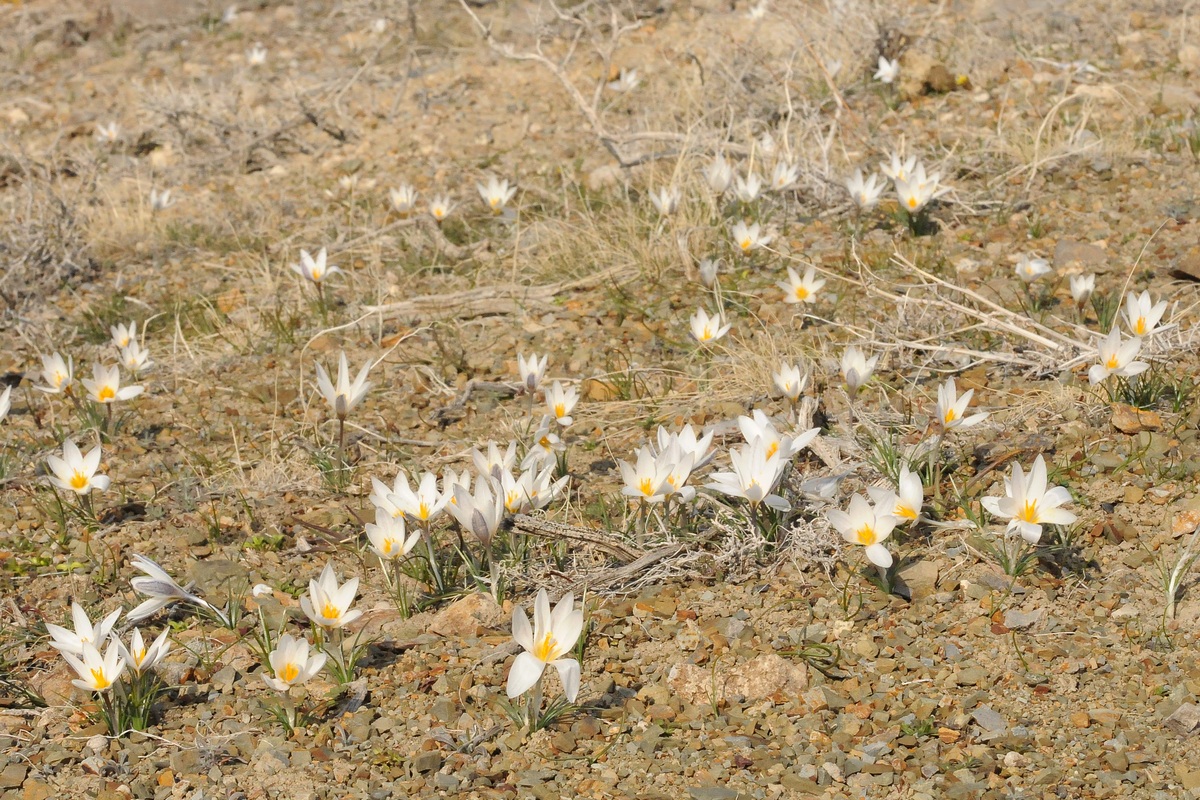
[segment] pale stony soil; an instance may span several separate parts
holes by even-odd
[[[1200,515],[1194,323],[1200,261],[1196,157],[1200,27],[1179,3],[770,4],[760,21],[740,2],[616,4],[621,20],[641,23],[612,45],[608,11],[588,6],[568,76],[589,104],[597,81],[636,66],[642,84],[629,94],[600,93],[598,122],[631,166],[621,167],[557,79],[541,65],[489,52],[459,3],[414,1],[415,32],[402,2],[254,3],[226,25],[219,7],[114,2],[114,11],[41,0],[0,7],[0,371],[14,388],[0,487],[0,798],[188,798],[585,797],[1174,798],[1200,796],[1196,740],[1166,718],[1200,696],[1195,588],[1164,627],[1155,560],[1173,561]],[[721,452],[739,440],[731,421],[753,408],[787,412],[767,391],[780,358],[810,361],[824,449],[799,456],[792,480],[846,473],[837,502],[883,479],[869,461],[870,435],[919,444],[941,380],[955,374],[993,417],[949,442],[956,485],[995,495],[1010,463],[1043,452],[1076,499],[1072,542],[1013,583],[984,558],[957,508],[892,547],[907,559],[904,596],[886,595],[858,574],[863,559],[827,528],[822,502],[802,500],[785,544],[768,550],[713,498],[700,506],[705,534],[643,574],[604,580],[619,561],[594,548],[538,542],[526,562],[505,566],[513,588],[503,607],[479,594],[401,620],[361,542],[372,476],[469,466],[470,447],[527,434],[526,400],[483,389],[456,405],[469,381],[513,382],[517,352],[550,352],[552,377],[578,381],[583,398],[569,435],[572,489],[550,518],[625,535],[617,466],[661,424],[714,427]],[[308,694],[335,698],[322,718],[290,739],[267,712],[258,659],[234,637],[179,611],[162,715],[147,734],[105,740],[44,633],[76,600],[97,611],[133,605],[131,554],[144,553],[217,599],[229,581],[274,585],[273,610],[288,609],[328,559],[361,578],[365,627],[376,643],[348,692],[317,681]],[[1176,326],[1154,344],[1158,367],[1180,390],[1133,420],[1086,386],[1087,353],[1052,349],[934,302],[964,295],[929,289],[905,261],[1019,313],[1022,290],[1011,269],[1022,253],[1046,256],[1061,276],[1094,271],[1101,294],[1147,289],[1170,300]],[[43,464],[67,434],[92,442],[66,405],[31,390],[42,353],[72,353],[82,375],[110,355],[109,324],[142,321],[155,367],[104,456],[114,488],[98,498],[102,527],[87,544],[77,523],[57,524]],[[513,601],[528,607],[537,588],[592,588],[580,714],[526,738],[501,710]],[[687,337],[687,316],[713,300],[694,278],[698,258],[725,256],[732,213],[708,202],[699,171],[721,144],[745,167],[754,138],[769,128],[803,167],[798,191],[759,204],[776,242],[721,277],[734,333],[708,355]],[[839,181],[902,143],[940,169],[953,191],[934,212],[937,233],[914,238],[893,213],[853,214]],[[331,364],[342,349],[354,365],[383,358],[348,429],[354,472],[348,489],[330,487],[313,455],[337,434],[313,388],[313,363]],[[501,44],[532,52],[539,5],[502,0],[475,10]],[[404,181],[460,204],[441,230],[390,213],[386,190]],[[331,285],[327,319],[287,265],[324,244],[347,275]],[[880,372],[850,415],[836,360],[849,341],[883,355]],[[775,287],[788,264],[825,269],[826,293],[801,317]],[[1063,276],[1042,323],[1091,345],[1095,313],[1078,326]],[[473,187],[491,174],[518,182],[513,214],[491,219]],[[673,181],[685,189],[685,211],[661,224],[646,191]],[[868,81],[879,49],[902,54],[902,84],[893,94]],[[576,30],[564,20],[548,28],[545,55],[562,59]],[[12,686],[32,686],[50,705],[27,710]],[[121,143],[96,143],[96,124],[118,122]],[[150,189],[171,188],[176,204],[152,213]],[[251,68],[244,53],[261,41],[267,63]],[[666,531],[638,548],[683,540]]]

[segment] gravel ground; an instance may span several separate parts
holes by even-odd
[[[1196,336],[1200,33],[1181,7],[1151,3],[1005,2],[949,3],[582,3],[556,16],[542,3],[257,2],[224,20],[224,8],[148,0],[94,4],[35,0],[0,5],[0,302],[0,369],[13,394],[0,438],[0,800],[52,798],[793,798],[1200,798],[1198,600],[1189,571],[1171,618],[1158,572],[1184,555],[1200,517]],[[538,423],[517,386],[517,354],[537,352],[582,396],[565,439],[566,494],[504,535],[522,548],[498,565],[491,594],[465,578],[409,617],[399,613],[364,538],[373,478],[470,467],[472,447],[530,438]],[[784,479],[794,509],[770,538],[739,507],[704,489],[687,520],[644,526],[622,498],[619,466],[663,426],[713,431],[719,471],[740,439],[736,419],[755,410],[822,428]],[[217,606],[263,582],[231,631],[178,604],[143,623],[148,632],[170,626],[173,649],[158,670],[166,687],[147,730],[113,737],[46,633],[79,603],[92,614],[136,606],[134,553],[150,557]],[[311,637],[299,600],[327,562],[361,580],[352,630],[370,643],[352,682],[339,686],[324,672],[296,693],[315,716],[288,733],[250,637],[259,612]],[[881,453],[923,462],[939,383],[952,375],[989,419],[939,441],[940,483],[926,488],[926,517],[887,542],[899,564],[894,592],[880,589],[860,547],[842,543],[826,512],[888,479]],[[513,613],[541,588],[574,594],[586,616],[579,708],[540,731],[523,731],[504,710]],[[1045,540],[1027,572],[1012,579],[987,555],[1004,523],[977,525],[979,497],[1003,493],[1003,478],[1041,453],[1079,521]],[[41,355],[72,354],[78,379],[115,357],[108,328],[135,319],[153,361],[142,396],[89,416],[38,390]],[[1145,290],[1171,304],[1143,357],[1154,363],[1140,395],[1087,384],[1106,302]],[[880,209],[856,212],[841,181],[902,147],[938,170],[949,191],[911,228],[888,188]],[[89,450],[100,429],[109,491],[94,495],[97,521],[87,525],[48,484],[46,461],[69,436]],[[338,426],[316,391],[314,364],[333,365],[343,351],[354,368],[372,361],[371,389],[346,420],[345,471],[334,469]],[[740,173],[790,158],[797,185],[746,203],[714,199],[701,172],[720,149]],[[424,203],[445,192],[455,204],[442,224],[394,210],[387,192],[408,181]],[[319,298],[288,266],[322,246],[343,270]],[[881,357],[874,379],[851,398],[837,366],[847,343]],[[708,348],[688,338],[689,315],[721,301],[733,331]],[[781,359],[806,363],[812,378],[797,409],[770,389]],[[777,283],[811,265],[828,281],[811,305],[784,304]],[[474,187],[491,176],[520,187],[504,214],[488,213]],[[774,236],[767,249],[738,253],[728,229],[744,218]],[[1097,308],[1075,309],[1067,278],[1095,274]],[[1053,274],[1027,287],[1013,273],[1022,256],[1044,257]],[[682,188],[682,209],[661,219],[648,196],[668,184]],[[718,293],[700,285],[699,261],[721,257]],[[894,85],[871,80],[879,56],[900,59]],[[625,69],[639,78],[628,92],[604,88]],[[169,189],[174,202],[154,210],[149,193]],[[440,524],[438,543],[450,554],[455,535]]]

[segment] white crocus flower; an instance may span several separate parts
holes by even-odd
[[[129,668],[138,675],[144,674],[160,663],[170,650],[170,644],[168,640],[169,628],[164,628],[156,639],[147,646],[144,641],[140,630],[135,628],[131,636],[130,646],[126,648],[122,640],[114,637],[114,640]]]
[[[321,652],[311,653],[309,643],[305,638],[284,634],[278,641],[274,650],[269,654],[268,659],[273,675],[262,673],[264,681],[270,688],[280,692],[286,693],[294,686],[305,683],[317,674],[326,663],[327,655]]]
[[[1141,351],[1142,341],[1138,336],[1122,341],[1120,329],[1114,326],[1108,335],[1099,342],[1098,349],[1099,363],[1092,366],[1088,373],[1090,383],[1094,385],[1102,382],[1111,375],[1128,378],[1139,374],[1149,368],[1149,364],[1135,360]]]
[[[816,277],[815,267],[809,265],[802,279],[796,271],[790,265],[787,269],[788,279],[776,284],[784,293],[784,302],[789,304],[808,303],[814,303],[816,299],[816,294],[826,283],[825,279]]]
[[[719,196],[729,189],[734,177],[733,168],[722,154],[718,153],[704,171],[705,178],[710,189]]]
[[[402,216],[407,216],[415,211],[418,194],[414,187],[408,184],[402,184],[397,188],[389,191],[389,199],[394,210]]]
[[[88,397],[94,402],[104,404],[128,400],[143,393],[144,387],[137,385],[121,387],[119,370],[117,366],[106,367],[96,363],[93,369],[93,378],[89,380],[85,378],[81,382],[88,393]]]
[[[162,211],[174,205],[175,203],[171,196],[171,190],[167,189],[160,192],[151,188],[149,196],[149,202],[152,211]]]
[[[878,567],[885,569],[891,567],[893,560],[892,555],[882,543],[887,539],[897,522],[897,518],[890,513],[875,508],[861,495],[856,493],[852,496],[847,510],[833,509],[828,512],[828,521],[840,533],[847,542],[864,546],[867,558]]]
[[[1073,299],[1078,308],[1082,309],[1087,301],[1093,293],[1095,288],[1096,277],[1093,273],[1084,275],[1072,275],[1069,280],[1070,291]]]
[[[661,503],[670,488],[667,484],[667,479],[674,465],[666,463],[664,459],[657,458],[648,447],[638,449],[635,465],[621,459],[618,463],[624,484],[622,494],[646,503]]]
[[[696,495],[696,488],[685,485],[694,470],[694,460],[692,454],[684,451],[678,441],[674,441],[669,448],[657,454],[656,459],[666,470],[665,484],[661,487],[664,495],[668,498],[677,497],[684,502],[690,502]]]
[[[659,427],[656,436],[659,452],[664,452],[677,445],[681,453],[691,459],[691,470],[700,469],[711,461],[715,454],[711,447],[715,432],[710,431],[699,438],[691,424],[685,424],[678,433],[669,433],[663,425]]]
[[[690,326],[691,334],[695,340],[701,344],[709,344],[718,340],[727,334],[731,328],[731,324],[725,322],[720,312],[710,316],[704,308],[699,308],[690,319]]]
[[[557,434],[552,428],[554,421],[549,415],[544,415],[538,427],[534,434],[525,456],[520,465],[522,470],[535,469],[541,469],[554,466],[557,460],[557,454],[565,450],[565,445]]]
[[[504,498],[500,492],[493,489],[491,481],[482,478],[476,482],[474,492],[463,486],[456,487],[453,501],[448,507],[450,513],[464,529],[472,533],[485,547],[489,546],[491,541],[503,519],[505,508]]]
[[[345,583],[340,585],[330,560],[323,569],[318,579],[310,580],[309,593],[300,599],[301,609],[313,623],[327,630],[341,628],[357,619],[362,613],[359,609],[350,610],[356,596],[359,583],[358,577],[348,579]]]
[[[737,420],[739,429],[747,443],[752,446],[761,445],[765,456],[769,458],[777,453],[785,462],[812,442],[819,433],[819,428],[811,428],[794,437],[782,434],[775,426],[773,421],[760,409],[754,409],[751,416],[740,416]]]
[[[874,173],[864,180],[862,169],[856,169],[855,173],[846,180],[844,184],[853,201],[860,210],[868,210],[876,205],[885,187],[879,176]]]
[[[421,529],[414,529],[411,533],[407,533],[403,515],[392,516],[385,508],[375,507],[376,515],[375,522],[365,524],[364,529],[373,552],[385,561],[398,559],[408,554],[421,539]]]
[[[98,491],[106,491],[110,484],[108,476],[96,474],[101,458],[101,447],[99,443],[84,456],[74,442],[68,439],[63,442],[63,454],[61,458],[55,455],[47,455],[47,465],[52,473],[49,477],[50,482],[58,488],[84,496],[94,489]]]
[[[736,244],[742,253],[748,253],[753,250],[759,249],[769,244],[773,237],[768,234],[762,234],[759,223],[748,224],[744,221],[738,221],[731,229],[732,236]]]
[[[1033,257],[1026,255],[1022,255],[1016,264],[1015,271],[1018,277],[1027,283],[1030,283],[1044,276],[1053,272],[1053,270],[1046,259]]]
[[[454,204],[447,195],[437,195],[431,201],[429,207],[429,213],[436,222],[440,223],[446,219],[454,208]]]
[[[778,452],[768,457],[761,440],[753,444],[734,448],[730,451],[731,471],[713,473],[705,488],[733,497],[744,498],[756,509],[761,503],[778,510],[787,510],[791,505],[782,497],[772,492],[782,475],[787,462]]]
[[[543,355],[539,358],[537,354],[526,356],[518,353],[518,372],[525,391],[531,393],[537,390],[544,376],[548,362],[548,355]]]
[[[364,365],[352,382],[349,378],[349,369],[346,354],[342,351],[339,355],[338,373],[336,385],[332,382],[328,373],[320,363],[316,365],[318,390],[339,420],[344,420],[347,416],[363,399],[371,384],[366,380],[371,366],[370,361]]]
[[[961,427],[969,427],[983,421],[989,414],[985,412],[964,416],[973,396],[974,389],[967,390],[959,397],[954,379],[949,377],[946,382],[938,387],[938,397],[936,409],[939,427],[944,432]]]
[[[881,55],[878,61],[878,68],[873,77],[878,80],[886,84],[891,84],[898,78],[900,69],[898,59],[889,59]]]
[[[793,404],[797,402],[807,385],[808,375],[797,365],[791,365],[786,362],[782,363],[778,372],[773,373],[772,377],[774,387],[779,393]]]
[[[672,214],[677,210],[681,200],[681,193],[676,187],[662,187],[656,192],[652,190],[649,193],[649,199],[661,216],[668,216]]]
[[[1144,291],[1139,295],[1135,295],[1132,291],[1127,294],[1123,312],[1123,316],[1131,334],[1138,337],[1147,337],[1154,333],[1167,308],[1168,303],[1164,300],[1155,304],[1148,291]]]
[[[489,441],[486,455],[478,448],[473,449],[471,455],[473,464],[477,472],[482,476],[498,480],[503,473],[511,471],[516,463],[516,457],[517,441],[510,441],[506,449],[501,451],[496,442]]]
[[[741,202],[747,203],[752,202],[758,198],[760,194],[762,186],[762,182],[760,177],[756,173],[750,172],[744,177],[738,176],[735,181],[735,194]]]
[[[528,469],[523,472],[520,479],[523,493],[528,507],[536,510],[543,508],[560,495],[569,480],[569,476],[565,475],[555,481],[553,477],[555,465],[551,464],[539,469]]]
[[[568,427],[574,422],[571,414],[579,399],[578,391],[573,387],[564,387],[561,382],[556,380],[546,393],[545,400],[547,408],[557,423],[564,428]]]
[[[268,52],[266,48],[260,43],[256,43],[254,46],[246,51],[246,58],[248,66],[260,66],[265,64]]]
[[[394,508],[425,527],[442,513],[451,498],[437,491],[437,476],[431,472],[424,473],[415,491],[410,489],[402,470],[397,475],[395,491],[387,495],[387,499]]]
[[[889,161],[879,163],[881,174],[894,181],[905,180],[915,171],[918,161],[916,156],[903,157],[898,153],[889,153]]]
[[[211,611],[216,611],[211,605],[191,592],[189,588],[181,587],[170,574],[155,562],[144,556],[135,554],[131,560],[131,565],[144,574],[133,578],[129,581],[133,589],[149,598],[130,611],[126,618],[128,622],[135,623],[147,618],[173,602],[183,601]]]
[[[45,382],[45,386],[35,385],[35,389],[50,394],[57,394],[69,390],[73,382],[73,359],[69,356],[65,359],[57,352],[50,356],[42,356],[42,377]]]
[[[123,349],[137,340],[137,324],[136,320],[126,324],[118,324],[110,327],[111,340],[115,348],[119,350]]]
[[[120,139],[121,135],[120,129],[116,122],[108,122],[106,123],[98,123],[95,130],[95,137],[98,142],[110,144],[116,143]]]
[[[507,179],[499,180],[494,176],[490,176],[487,184],[477,183],[477,189],[483,201],[487,204],[494,214],[501,214],[507,204],[515,195],[517,190],[516,186],[510,186]]]
[[[85,644],[90,644],[98,648],[108,639],[113,627],[121,614],[121,609],[116,609],[93,625],[86,612],[77,602],[73,602],[71,610],[74,631],[57,625],[47,623],[46,628],[51,637],[50,645],[64,653],[68,652],[77,655],[81,654]]]
[[[63,657],[80,678],[71,681],[73,685],[85,691],[98,692],[108,691],[124,673],[126,662],[120,656],[121,650],[116,641],[111,641],[102,657],[97,646],[89,642],[84,644],[79,654],[63,651]]]
[[[698,266],[698,273],[701,283],[705,288],[712,289],[716,283],[720,266],[719,260],[713,259],[702,259]]]
[[[122,366],[133,375],[137,375],[153,366],[154,362],[149,359],[149,351],[143,348],[135,341],[120,350],[121,362]]]
[[[1047,490],[1047,471],[1043,456],[1039,455],[1035,461],[1029,475],[1025,475],[1019,463],[1014,463],[1011,478],[1005,478],[1005,497],[984,497],[981,501],[987,511],[997,517],[1009,520],[1008,530],[1018,532],[1025,541],[1035,545],[1041,538],[1043,524],[1067,525],[1078,519],[1074,513],[1058,507],[1071,501],[1071,495],[1065,487],[1057,486]]]
[[[896,491],[872,487],[867,490],[879,510],[884,513],[889,513],[896,518],[896,524],[900,524],[916,522],[920,517],[924,499],[924,491],[919,475],[909,469],[905,464],[901,467]]]
[[[623,93],[631,91],[638,86],[639,82],[638,72],[636,68],[627,69],[622,67],[616,79],[608,82],[606,85],[609,90],[620,93]]]
[[[851,345],[844,351],[841,361],[841,369],[842,375],[851,395],[855,395],[871,376],[877,364],[879,356],[877,355],[867,359],[858,347]]]
[[[898,178],[894,180],[896,190],[900,203],[909,214],[917,214],[930,202],[946,193],[949,189],[940,185],[940,173],[935,172],[927,176],[923,165],[917,164],[911,175],[906,178]]]
[[[790,163],[786,161],[780,161],[775,166],[773,170],[770,184],[772,190],[779,192],[787,190],[793,187],[799,178],[799,166]]]
[[[327,250],[323,246],[315,258],[305,250],[300,250],[300,263],[291,265],[291,269],[296,273],[316,285],[320,285],[330,276],[343,272],[338,266],[327,265]]]
[[[512,662],[505,691],[510,699],[520,696],[539,682],[547,666],[553,666],[559,674],[568,702],[574,702],[579,690],[581,681],[581,667],[575,659],[564,657],[572,650],[583,628],[583,612],[574,608],[573,595],[567,593],[551,611],[547,593],[542,588],[535,599],[533,627],[520,605],[515,609],[512,625],[513,640],[525,650]]]

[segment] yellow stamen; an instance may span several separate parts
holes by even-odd
[[[1113,354],[1105,363],[1106,368],[1110,370],[1116,370],[1119,366],[1119,361],[1117,355]]]
[[[115,398],[115,390],[109,385],[105,385],[100,388],[97,393],[97,400],[100,402],[106,402]]]
[[[644,477],[639,480],[639,489],[643,495],[650,496],[653,494],[654,485],[651,478]]]
[[[560,418],[564,416],[566,412],[565,403],[561,402],[555,403],[554,409],[556,418]]]
[[[1139,317],[1135,326],[1135,333],[1140,336],[1145,334],[1146,330],[1146,321],[1144,317]]]
[[[917,520],[918,514],[916,510],[908,506],[898,503],[895,508],[895,513],[900,517],[911,520]]]
[[[84,489],[89,484],[89,477],[79,471],[75,471],[72,476],[69,482],[70,487],[77,491]]]
[[[103,668],[98,669],[90,669],[93,680],[93,686],[96,691],[102,691],[111,686],[111,681],[105,676]]]
[[[140,666],[145,660],[147,652],[146,648],[142,647],[134,653],[134,661],[136,666]]]
[[[952,408],[947,410],[944,416],[944,423],[948,425],[957,419],[957,415],[954,409]]]
[[[292,663],[287,663],[279,675],[279,679],[286,683],[291,683],[298,677],[300,670],[296,664]]]
[[[430,512],[428,504],[424,501],[419,502],[418,514],[418,518],[422,520],[427,520]]]
[[[779,442],[776,441],[771,443],[766,450],[766,458],[768,459],[775,455],[778,451],[779,447]]]
[[[808,298],[809,294],[808,288],[804,286],[797,286],[795,290],[795,295],[797,299],[802,301]]]
[[[854,532],[859,543],[865,546],[869,546],[875,544],[876,540],[876,535],[872,526],[868,525],[864,525]]]
[[[753,246],[753,242],[750,238],[746,238],[741,241],[740,245],[743,250],[744,251],[748,250]]]
[[[909,196],[907,203],[910,209],[915,209],[918,204],[918,199],[914,196]]]
[[[341,617],[341,612],[339,608],[328,601],[327,601],[322,608],[321,612],[321,616],[326,619],[337,619]]]
[[[552,660],[558,653],[558,644],[555,639],[552,632],[547,632],[540,641],[536,643],[533,653],[537,659],[544,662]]]
[[[1039,518],[1036,500],[1026,500],[1022,511],[1018,514],[1018,518],[1030,523],[1037,523]]]

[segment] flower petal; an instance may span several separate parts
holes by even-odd
[[[539,660],[529,652],[524,652],[517,656],[512,665],[509,672],[506,689],[507,696],[511,699],[515,698],[523,694],[535,685],[540,678],[545,668],[545,663]]]

